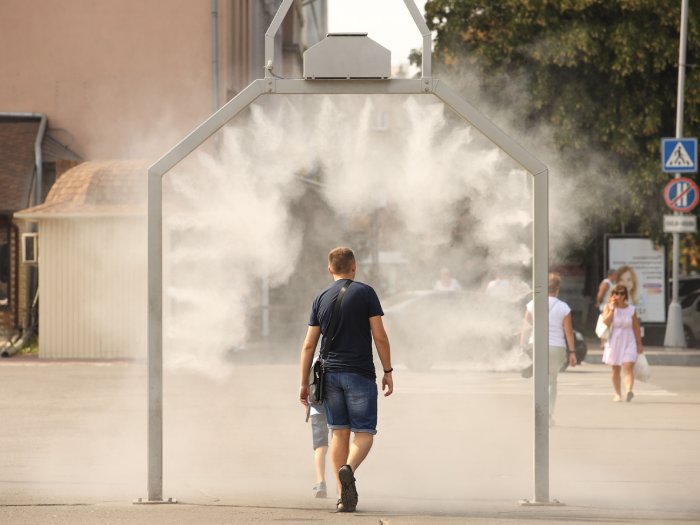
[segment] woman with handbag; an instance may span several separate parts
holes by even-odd
[[[622,401],[621,382],[621,371],[624,376],[625,400],[630,403],[634,396],[633,391],[634,377],[633,372],[637,356],[643,352],[640,327],[634,305],[627,304],[628,290],[624,285],[618,284],[613,289],[603,313],[603,322],[610,327],[610,333],[604,349],[602,362],[612,366],[612,381],[615,394],[612,401],[618,402]]]

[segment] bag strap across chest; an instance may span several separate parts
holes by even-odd
[[[333,310],[331,314],[328,331],[323,340],[323,343],[320,352],[320,357],[323,361],[327,358],[332,342],[335,337],[335,329],[337,318],[339,317],[342,301],[345,294],[350,285],[354,281],[348,279],[344,285],[341,288],[336,299]]]

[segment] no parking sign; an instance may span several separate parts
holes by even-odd
[[[664,188],[664,198],[668,207],[674,211],[686,213],[692,211],[697,205],[700,198],[700,191],[694,181],[685,177],[671,179]]]

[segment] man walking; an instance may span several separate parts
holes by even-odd
[[[602,315],[606,304],[607,304],[611,294],[611,292],[618,280],[618,270],[610,268],[608,272],[607,277],[600,282],[598,291],[596,297],[596,302],[595,306],[599,309],[599,315]],[[601,349],[604,349],[607,339],[601,336],[600,339]]]
[[[605,306],[608,302],[612,289],[617,282],[618,277],[616,269],[610,269],[608,272],[607,277],[600,282],[598,291],[596,297],[596,308],[598,308],[600,313],[602,313]]]
[[[330,454],[338,485],[339,497],[337,507],[338,512],[355,512],[358,500],[354,474],[371,449],[377,423],[377,389],[372,347],[373,339],[383,368],[382,387],[385,397],[393,393],[393,383],[389,340],[382,322],[383,311],[375,291],[368,285],[355,281],[356,261],[351,248],[337,247],[328,254],[328,270],[335,282],[319,294],[313,302],[307,334],[301,352],[301,383],[299,397],[301,404],[309,405],[308,375],[315,349],[321,335],[331,338],[324,367],[325,373],[324,402],[329,427],[332,431]],[[333,334],[328,333],[333,308],[340,290],[346,288]],[[351,442],[351,432],[355,436]]]

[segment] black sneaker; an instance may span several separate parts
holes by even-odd
[[[341,485],[340,504],[338,507],[339,512],[354,512],[356,508],[358,500],[358,495],[355,484],[355,480],[352,469],[349,465],[343,465],[339,470],[339,477]]]

